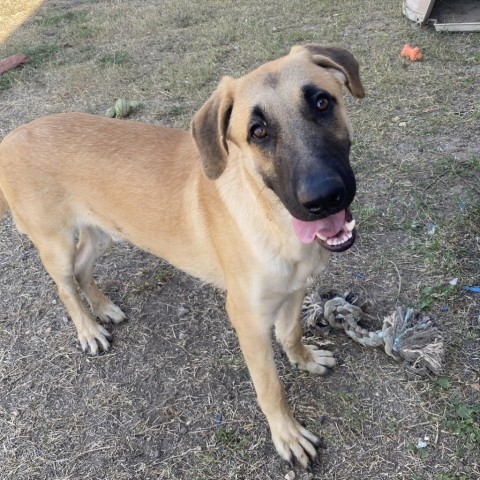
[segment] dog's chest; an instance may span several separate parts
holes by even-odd
[[[325,249],[313,247],[302,249],[301,253],[294,256],[286,256],[279,255],[272,259],[268,265],[265,265],[265,270],[268,271],[269,283],[269,288],[279,293],[288,294],[302,289],[311,285],[316,277],[325,269],[328,262],[329,254]]]

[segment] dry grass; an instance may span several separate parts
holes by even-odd
[[[75,110],[103,114],[118,96],[142,101],[144,107],[134,115],[134,119],[186,128],[192,114],[212,92],[222,75],[238,76],[265,61],[286,53],[292,44],[313,41],[338,43],[351,49],[360,60],[368,96],[363,102],[347,99],[356,137],[352,158],[360,185],[355,210],[362,234],[354,250],[335,257],[322,283],[336,288],[361,290],[371,299],[371,312],[379,321],[397,305],[420,305],[422,290],[458,278],[460,285],[478,285],[480,229],[478,128],[480,113],[476,80],[480,74],[480,41],[477,34],[442,35],[413,26],[401,16],[400,7],[384,0],[341,1],[302,2],[301,8],[288,2],[156,1],[101,2],[58,0],[45,5],[0,47],[0,56],[25,51],[31,60],[28,66],[0,77],[0,135],[42,114]],[[72,326],[30,242],[16,233],[9,218],[0,224],[0,462],[4,479],[207,479],[281,479],[290,469],[277,459],[233,333],[223,312],[223,293],[204,286],[146,254],[128,246],[117,247],[104,257],[96,273],[103,290],[130,315],[130,323],[116,327],[112,353],[95,358],[85,357],[77,347]],[[363,349],[338,333],[329,340],[342,365],[325,381],[293,370],[278,349],[277,362],[296,416],[324,437],[326,447],[312,473],[297,470],[295,478],[441,480],[480,479],[480,444],[471,435],[480,431],[478,407],[480,400],[479,295],[458,289],[426,299],[447,341],[446,367],[442,379],[412,378],[379,351]],[[425,61],[411,65],[398,56],[405,41],[422,46]],[[428,447],[417,449],[417,440],[429,437]]]
[[[0,6],[0,23],[2,27],[0,33],[0,43],[6,41],[8,37],[28,19],[40,7],[44,0],[21,0],[20,2],[17,0],[3,0]]]

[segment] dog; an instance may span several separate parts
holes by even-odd
[[[226,310],[238,338],[261,408],[268,421],[274,445],[282,458],[306,467],[315,457],[319,439],[292,416],[274,363],[272,329],[291,362],[302,369],[323,376],[336,365],[332,352],[302,344],[301,307],[307,286],[325,268],[330,252],[344,251],[354,243],[356,230],[349,208],[355,196],[356,182],[349,160],[352,133],[342,98],[343,85],[357,98],[365,97],[357,61],[349,51],[332,45],[311,44],[292,47],[288,55],[265,64],[237,79],[226,77],[192,119],[191,131],[76,113],[58,114],[40,118],[7,134],[0,146],[0,216],[10,209],[17,228],[29,237],[38,250],[43,264],[58,287],[58,293],[76,327],[82,350],[94,354],[110,349],[111,334],[93,318],[108,324],[122,322],[126,315],[98,289],[91,274],[95,260],[114,242],[128,241],[191,274],[226,290]],[[91,310],[83,303],[78,290],[83,291]]]

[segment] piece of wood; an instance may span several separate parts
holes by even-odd
[[[0,61],[0,75],[22,64],[26,63],[27,59],[26,55],[22,53],[18,53],[5,58],[1,60]]]

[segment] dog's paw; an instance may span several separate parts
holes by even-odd
[[[316,346],[312,345],[304,345],[305,349],[300,359],[295,362],[298,367],[303,370],[306,370],[312,373],[322,375],[328,375],[336,365],[336,361],[332,352],[320,349]]]
[[[112,323],[117,324],[123,322],[127,318],[124,312],[118,307],[114,304],[110,302],[107,302],[94,309],[95,314],[102,322],[107,324]]]
[[[92,323],[86,327],[80,332],[78,334],[78,338],[83,351],[92,355],[97,355],[101,351],[108,351],[110,348],[110,343],[112,336],[105,328],[95,322],[92,321]]]
[[[281,457],[291,464],[296,462],[306,469],[314,460],[317,454],[316,448],[320,443],[320,439],[308,430],[300,425],[293,417],[287,421],[278,422],[278,428],[271,425],[272,439],[277,451]]]

